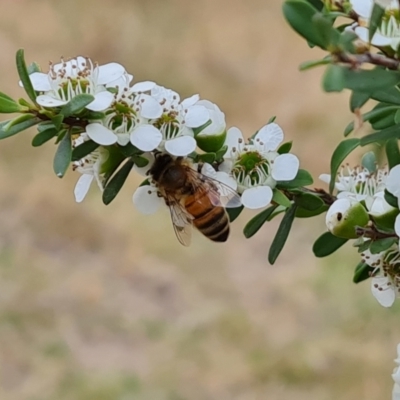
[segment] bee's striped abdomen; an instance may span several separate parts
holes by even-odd
[[[185,205],[186,210],[194,217],[193,224],[198,230],[211,240],[218,242],[222,242],[226,241],[229,235],[229,221],[228,216],[225,210],[222,206],[216,206],[212,204],[208,196],[208,191],[204,190],[202,192],[198,192],[194,195],[190,195],[186,198]]]

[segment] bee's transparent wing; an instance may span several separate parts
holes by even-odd
[[[169,201],[169,206],[171,217],[172,222],[176,236],[181,244],[185,246],[189,246],[191,242],[192,222],[193,217],[189,214],[186,211],[180,203],[176,201]]]

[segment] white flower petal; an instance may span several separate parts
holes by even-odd
[[[387,277],[379,276],[371,278],[371,290],[373,295],[377,300],[383,307],[388,307],[392,306],[395,300],[396,295],[395,294],[394,288],[390,285]]]
[[[397,236],[400,236],[400,213],[396,218],[395,223],[395,227],[394,225],[395,231]]]
[[[67,104],[67,101],[57,99],[49,95],[39,95],[38,97],[37,95],[36,101],[38,104],[44,107],[58,107]]]
[[[135,164],[133,167],[134,170],[142,176],[147,176],[147,173],[152,166],[154,162],[155,159],[153,153],[147,152],[148,153],[144,153],[140,156],[145,158],[150,161],[149,162],[145,167],[139,167]]]
[[[94,178],[94,175],[88,174],[82,174],[78,180],[75,186],[74,193],[75,199],[78,203],[82,202],[86,195]]]
[[[236,191],[237,189],[237,181],[231,176],[227,173],[222,171],[217,171],[214,179],[222,183]]]
[[[331,178],[330,174],[321,174],[319,177],[320,180],[328,184],[330,183]]]
[[[162,114],[163,110],[161,104],[160,106],[159,102],[149,95],[143,94],[140,97],[141,105],[141,109],[140,113],[143,118],[151,119],[155,119],[159,118]]]
[[[375,46],[387,46],[392,45],[393,38],[388,37],[383,35],[378,32],[376,32],[373,37],[371,41],[371,44]]]
[[[184,99],[181,103],[181,104],[183,108],[187,108],[192,106],[198,102],[200,97],[198,96],[200,95],[196,94],[188,98]]]
[[[149,81],[144,81],[142,82],[138,82],[131,87],[132,92],[145,92],[150,91],[156,86],[155,82]]]
[[[226,160],[220,164],[219,167],[219,171],[226,172],[224,173],[231,174],[234,164],[231,160]]]
[[[87,135],[95,142],[101,145],[110,145],[116,143],[118,138],[117,137],[112,131],[102,125],[98,123],[92,123],[88,125],[87,124],[86,131]]]
[[[204,106],[199,106],[195,105],[188,108],[184,118],[185,122],[185,125],[192,128],[198,127],[204,124],[210,119],[209,112]]]
[[[236,127],[232,127],[228,129],[227,134],[224,145],[228,147],[227,151],[227,155],[231,154],[232,149],[235,148],[237,149],[239,145],[244,143],[244,139],[242,134],[240,130]]]
[[[272,189],[268,186],[261,186],[257,187],[251,188],[245,190],[242,195],[241,200],[244,207],[251,209],[255,209],[262,208],[270,204],[272,199],[273,195]]]
[[[47,91],[51,90],[51,87],[48,75],[44,73],[39,72],[35,72],[31,74],[30,73],[29,77],[32,83],[33,87],[35,91]]]
[[[126,146],[130,141],[130,134],[128,133],[124,133],[122,134],[117,134],[117,138],[118,144],[122,146]]]
[[[114,96],[111,92],[107,91],[103,91],[98,93],[94,96],[95,98],[92,102],[87,105],[86,108],[93,111],[103,111],[107,109],[110,106],[114,99]]]
[[[351,6],[352,4],[352,9],[360,16],[368,20],[371,14],[373,5],[373,1],[365,0],[350,0]]]
[[[400,196],[400,165],[395,165],[390,171],[386,181],[386,186],[387,190],[395,196],[399,198]]]
[[[276,157],[273,164],[271,174],[274,180],[279,181],[289,181],[295,178],[297,174],[299,167],[299,159],[295,155],[291,154],[283,154]]]
[[[363,41],[367,43],[369,42],[369,29],[365,27],[361,26],[357,26],[354,30],[354,31],[359,38]]]
[[[159,197],[155,188],[149,185],[145,185],[137,188],[133,195],[132,200],[138,211],[145,215],[149,215],[155,213],[164,202],[163,198]]]
[[[216,179],[217,174],[216,170],[212,167],[212,165],[208,163],[204,163],[202,167],[201,172],[202,174],[211,178]]]
[[[107,63],[109,64],[102,65],[98,67],[99,71],[97,82],[97,84],[102,85],[104,85],[108,83],[117,79],[124,74],[125,70],[125,68],[121,65],[117,63]]]
[[[193,137],[189,136],[181,136],[165,142],[165,148],[167,152],[175,156],[186,156],[191,153],[195,150],[197,145],[196,141]]]
[[[255,142],[263,143],[265,151],[275,151],[283,140],[284,136],[282,128],[278,124],[274,123],[271,123],[264,126],[259,130],[254,139]]]
[[[151,125],[141,125],[135,129],[131,134],[130,139],[131,143],[138,148],[143,151],[152,151],[158,147],[162,140],[162,134],[158,129]]]

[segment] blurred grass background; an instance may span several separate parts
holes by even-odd
[[[279,221],[265,225],[256,237],[246,241],[240,231],[252,214],[246,212],[234,225],[229,243],[219,246],[196,234],[191,248],[183,248],[175,238],[167,211],[148,218],[137,213],[130,199],[138,180],[135,176],[111,205],[105,208],[95,187],[83,204],[75,204],[72,191],[79,174],[69,172],[62,182],[52,172],[53,145],[31,149],[33,130],[0,142],[0,400],[355,400],[389,399],[395,346],[399,340],[398,306],[386,311],[373,300],[368,283],[356,286],[350,281],[358,257],[349,246],[328,259],[316,260],[311,253],[312,243],[324,228],[323,218],[296,221],[286,247],[275,266],[268,265],[267,252]],[[325,95],[320,88],[321,70],[300,73],[297,66],[303,61],[321,56],[291,31],[281,15],[281,1],[251,0],[152,0],[54,1],[3,0],[0,18],[0,89],[13,96],[23,96],[14,65],[15,50],[25,47],[27,62],[38,61],[45,69],[49,60],[56,62],[62,56],[87,55],[101,64],[113,61],[121,63],[140,80],[151,80],[179,91],[183,97],[196,93],[218,104],[225,112],[229,126],[237,125],[249,136],[275,114],[302,165],[316,176],[329,169],[329,156],[351,116],[347,108],[347,94]]]

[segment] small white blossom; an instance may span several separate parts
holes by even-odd
[[[208,110],[211,123],[199,133],[199,136],[204,136],[219,135],[225,132],[226,128],[225,115],[219,108],[217,105],[207,100],[200,100],[195,104],[203,106]]]
[[[45,93],[38,96],[36,100],[38,104],[44,107],[58,107],[66,104],[77,95],[82,94],[89,94],[94,96],[94,101],[87,105],[86,108],[93,111],[102,111],[109,107],[113,99],[113,94],[106,90],[106,85],[122,76],[125,72],[124,66],[116,63],[111,63],[100,66],[96,65],[89,58],[79,57],[66,61],[61,60],[61,63],[50,65],[50,69],[48,73],[36,72],[31,74],[30,77],[34,90]]]
[[[385,46],[390,46],[396,51],[400,42],[400,25],[399,4],[397,0],[376,0],[375,2],[379,4],[386,9],[381,25],[377,30],[372,39],[371,44],[378,47]],[[352,27],[359,38],[365,42],[369,42],[369,22],[374,2],[373,0],[350,0],[353,9],[360,17],[359,22]]]
[[[109,156],[109,152],[103,147],[100,147],[80,160],[72,163],[72,167],[74,171],[79,171],[82,175],[78,180],[75,187],[74,192],[76,202],[81,202],[85,197],[94,179],[96,181],[101,191],[103,191],[103,178],[101,169],[103,165],[107,160]],[[85,135],[82,135],[73,142],[75,147],[87,140]]]
[[[246,208],[255,209],[264,207],[271,203],[273,195],[272,189],[276,187],[277,181],[288,181],[294,179],[297,174],[299,167],[299,161],[297,157],[291,154],[284,154],[280,155],[277,150],[284,137],[282,129],[275,123],[270,123],[260,129],[250,144],[246,144],[241,131],[237,128],[230,128],[227,133],[227,137],[225,143],[228,147],[227,153],[225,154],[224,161],[220,166],[220,170],[229,173],[236,179],[238,187],[238,193],[242,194],[242,203]]]

